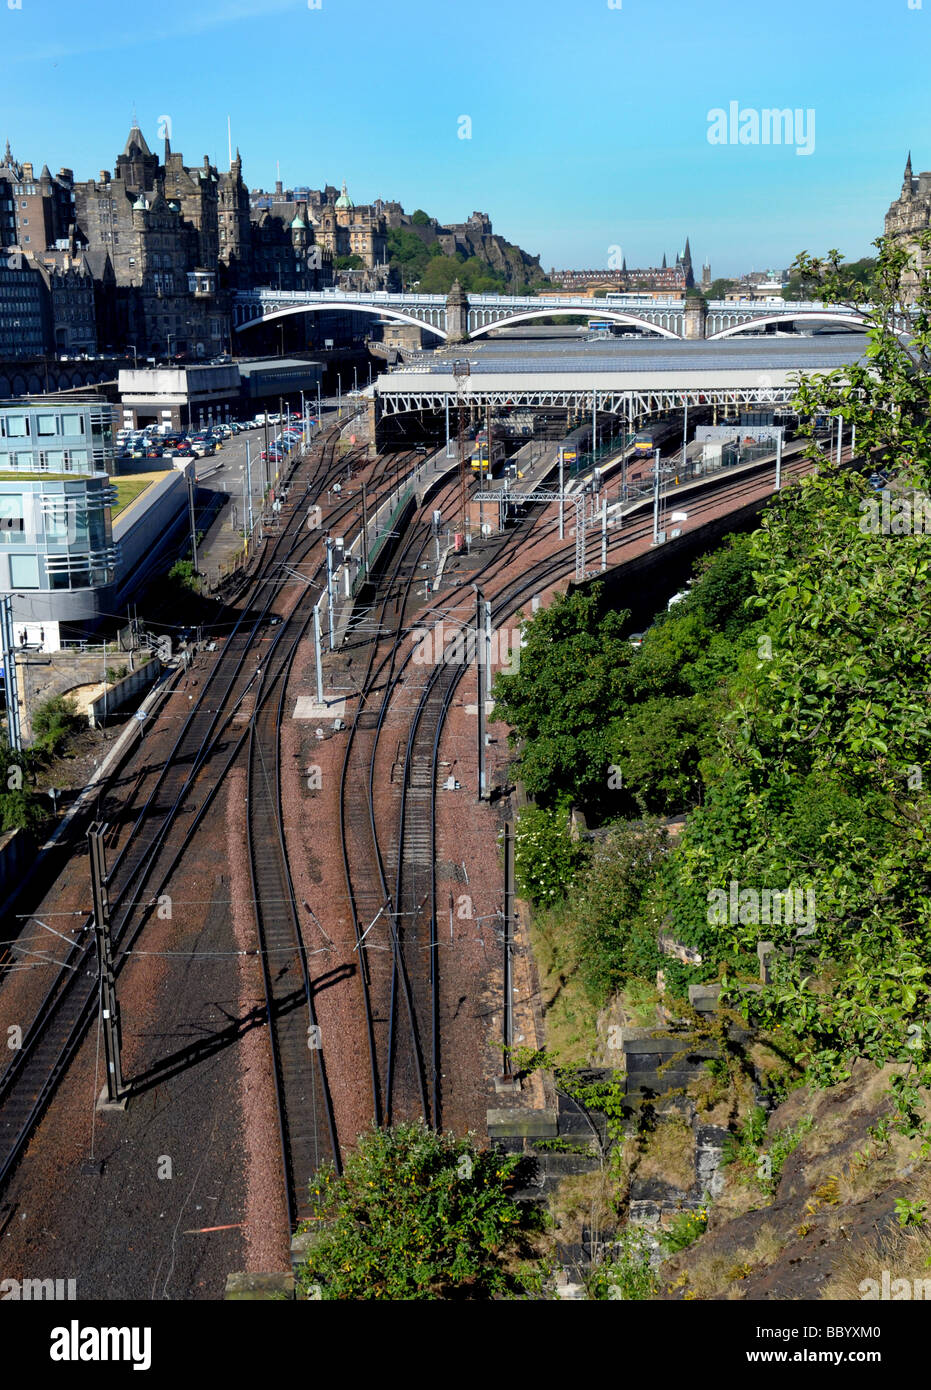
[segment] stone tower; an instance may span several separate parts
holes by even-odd
[[[461,342],[466,340],[468,336],[468,326],[469,304],[468,297],[457,278],[452,286],[446,302],[446,322],[448,341],[453,342]]]
[[[931,264],[926,256],[923,260],[916,242],[917,234],[931,228],[931,172],[922,172],[917,177],[913,175],[910,152],[905,167],[901,193],[898,199],[890,206],[885,219],[885,234],[887,238],[911,250],[914,269],[903,277],[903,298],[907,303],[915,299],[919,281],[919,270]]]
[[[700,340],[706,337],[707,304],[704,298],[699,295],[687,297],[685,302],[684,317],[684,339],[689,340]]]
[[[692,260],[689,240],[687,236],[684,252],[681,258],[681,265],[685,275],[685,284],[687,289],[694,287],[695,282],[694,278]]]

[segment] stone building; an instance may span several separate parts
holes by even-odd
[[[74,222],[73,175],[72,170],[63,168],[54,177],[45,164],[37,177],[32,162],[21,163],[14,158],[7,140],[3,161],[0,165],[0,247],[13,246],[28,252],[41,252],[54,246],[56,241],[67,238]]]
[[[566,290],[592,292],[596,289],[607,289],[620,293],[640,290],[680,299],[695,283],[689,239],[687,237],[684,251],[677,255],[674,267],[667,265],[667,257],[663,255],[661,266],[629,269],[624,257],[620,269],[550,271],[550,280]],[[710,265],[704,265],[701,284],[711,286]]]
[[[903,288],[905,302],[912,302],[916,296],[919,270],[928,266],[931,260],[926,254],[923,258],[915,242],[916,235],[931,228],[931,171],[913,175],[911,156],[909,152],[905,168],[902,188],[898,199],[892,203],[885,217],[885,236],[911,249],[914,269],[904,277]]]
[[[329,248],[318,243],[313,222],[306,205],[282,200],[252,213],[249,283],[284,290],[319,289],[332,283],[332,258]]]
[[[187,168],[181,156],[173,154],[166,138],[164,164],[151,152],[138,125],[133,125],[112,176],[103,170],[98,179],[74,184],[77,236],[92,253],[107,253],[120,306],[116,321],[127,342],[139,350],[172,356],[210,357],[226,350],[229,340],[228,298],[218,283],[219,255],[219,176],[206,157],[201,167]]]
[[[316,190],[305,186],[286,190],[279,179],[272,193],[257,188],[248,196],[254,224],[267,212],[285,221],[289,208],[291,217],[298,215],[307,223],[310,244],[316,244],[323,254],[323,264],[338,257],[359,256],[366,269],[374,269],[387,259],[387,223],[381,203],[356,206],[349,195],[345,181],[339,191],[332,184]],[[259,279],[255,283],[275,283]]]
[[[361,259],[365,268],[371,269],[385,261],[387,253],[387,227],[385,219],[371,205],[356,207],[349,196],[345,180],[339,196],[320,205],[319,209],[313,212],[316,238],[320,245],[328,250],[334,258],[355,255]]]
[[[91,355],[97,353],[96,310],[94,276],[84,253],[72,243],[68,249],[49,250],[29,260],[36,266],[43,284],[47,301],[47,349],[66,356]]]

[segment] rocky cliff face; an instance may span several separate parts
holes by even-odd
[[[504,275],[510,286],[542,278],[544,273],[539,256],[533,256],[493,232],[491,221],[483,214],[475,213],[466,223],[443,226],[433,218],[427,226],[415,226],[406,215],[402,220],[405,229],[415,232],[428,246],[438,241],[444,254],[450,256],[459,253],[467,257],[476,257],[498,273]]]

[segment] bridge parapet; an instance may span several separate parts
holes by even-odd
[[[728,336],[742,328],[815,321],[862,325],[871,306],[830,305],[817,301],[768,302],[757,300],[709,301],[697,298],[643,301],[632,295],[600,300],[577,295],[546,296],[464,295],[451,307],[448,295],[412,292],[320,290],[316,291],[279,291],[269,287],[235,293],[232,314],[236,331],[289,314],[335,310],[363,312],[429,328],[439,337],[454,340],[466,333],[471,340],[483,336],[490,328],[564,314],[610,319],[620,325],[651,330],[663,337],[695,338]],[[907,331],[912,319],[904,307],[893,319],[898,332]]]

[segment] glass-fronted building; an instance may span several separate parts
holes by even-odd
[[[107,595],[116,581],[119,553],[112,536],[111,508],[117,497],[109,475],[113,456],[112,407],[100,401],[75,403],[34,399],[0,403],[0,592],[12,593],[14,629],[17,643],[33,645],[33,628],[39,623],[42,634],[40,645],[52,650],[59,642],[60,625],[78,628],[97,621],[108,610]]]
[[[25,473],[87,474],[113,472],[113,407],[101,400],[63,403],[53,397],[31,397],[0,403],[0,478],[8,472]]]

